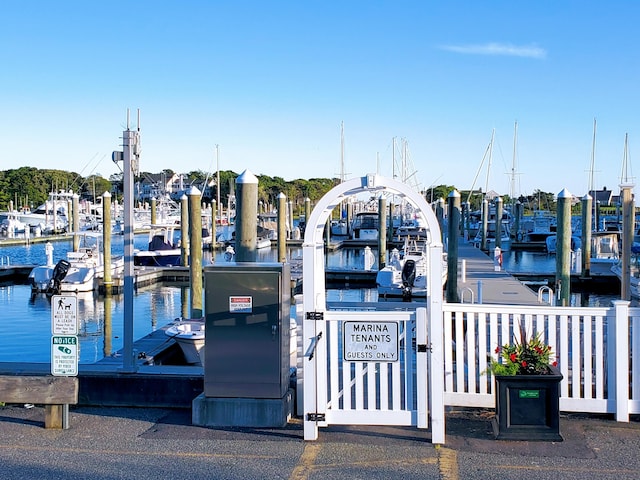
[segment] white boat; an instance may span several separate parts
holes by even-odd
[[[411,240],[407,239],[401,253],[398,249],[392,249],[389,262],[385,267],[379,270],[376,276],[376,281],[379,297],[401,297],[408,300],[414,297],[426,297],[427,293],[428,264],[426,252],[426,243],[422,240]],[[441,287],[445,284],[447,269],[443,258],[443,279]]]
[[[354,217],[351,224],[351,238],[361,240],[378,240],[379,228],[379,216],[377,212],[369,212],[358,212]]]
[[[521,222],[520,232],[517,232],[519,240],[527,242],[537,242],[544,241],[551,235],[555,234],[557,221],[556,216],[547,210],[534,210],[532,217],[524,217]]]
[[[545,240],[546,249],[549,254],[555,254],[557,249],[557,235],[554,233],[547,236]],[[580,237],[576,235],[572,235],[570,245],[571,251],[575,252],[582,247],[582,241]]]
[[[181,248],[174,244],[174,232],[176,225],[172,224],[155,224],[149,226],[149,237],[148,250],[134,250],[134,265],[139,266],[150,266],[154,267],[181,266]]]
[[[264,237],[270,240],[278,240],[278,212],[267,212],[258,214],[257,221],[257,231],[258,237]],[[285,220],[285,233],[288,239],[290,236],[290,231],[288,217]]]
[[[609,263],[614,264],[618,262],[620,258],[620,232],[606,232],[592,232],[591,237],[591,255],[590,259],[591,263]]]
[[[630,278],[629,287],[631,296],[637,299],[640,299],[640,243],[634,242],[631,247],[630,270]],[[611,271],[622,281],[622,264],[619,260],[611,267]]]
[[[29,227],[28,225],[21,221],[19,215],[15,212],[8,212],[5,218],[1,221],[0,228],[0,232],[1,234],[10,238],[13,238],[17,235],[25,233]]]
[[[66,258],[53,265],[52,258],[48,258],[47,265],[34,267],[28,278],[34,293],[40,293],[44,292],[50,295],[66,292],[89,292],[95,290],[98,286],[98,279],[104,277],[104,258],[101,246],[102,234],[88,233],[80,234],[80,246],[78,250],[68,252]],[[116,275],[124,269],[124,256],[112,257],[111,268],[112,275]]]
[[[66,231],[69,223],[67,210],[69,205],[73,199],[73,191],[64,191],[50,193],[47,201],[32,211],[30,208],[26,207],[16,210],[0,213],[0,221],[11,216],[16,219],[34,229],[38,229],[43,233],[54,233]]]
[[[337,219],[331,221],[330,232],[332,236],[348,236],[348,224],[346,219]]]
[[[231,225],[226,227],[223,231],[217,233],[216,243],[223,244],[227,246],[236,247],[235,229],[235,225]],[[258,234],[256,238],[256,249],[262,249],[271,248],[272,244],[268,234],[264,235],[265,232],[258,226]]]
[[[503,217],[501,224],[500,237],[501,238],[500,247],[502,251],[510,251],[511,245],[510,222]],[[487,230],[486,247],[488,251],[493,251],[496,246],[496,224],[495,220],[488,220],[487,225]],[[474,246],[480,247],[482,242],[482,229],[479,229],[473,241]]]
[[[425,239],[427,238],[427,228],[426,221],[419,217],[408,219],[409,220],[404,220],[401,225],[397,227],[395,231],[395,235],[401,239],[408,237],[414,238],[419,237]]]
[[[176,341],[180,347],[184,355],[186,363],[194,365],[200,365],[204,366],[205,324],[204,318],[198,319],[188,319],[178,318],[165,330],[165,334]]]
[[[258,249],[271,248],[271,241],[269,238],[261,237],[257,237],[256,242],[256,249]]]

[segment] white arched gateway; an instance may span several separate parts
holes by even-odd
[[[442,336],[442,257],[443,249],[439,224],[430,206],[418,192],[402,182],[372,174],[342,182],[331,190],[318,202],[307,221],[303,246],[303,303],[304,309],[303,338],[305,354],[302,361],[304,440],[316,440],[319,427],[333,424],[406,425],[428,428],[431,417],[432,443],[444,443],[444,386]],[[391,194],[411,204],[428,227],[428,253],[429,271],[426,304],[406,303],[401,309],[381,310],[382,304],[362,304],[355,310],[328,310],[325,289],[325,253],[323,236],[326,224],[333,209],[349,198],[365,192],[376,195]],[[429,370],[428,365],[441,366]]]

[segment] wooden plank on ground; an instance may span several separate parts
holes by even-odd
[[[0,402],[11,403],[58,404],[78,404],[78,396],[79,386],[77,377],[47,376],[26,376],[0,375]]]

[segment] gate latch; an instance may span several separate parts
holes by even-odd
[[[315,413],[308,413],[307,416],[307,420],[310,421],[314,422],[325,421],[325,414],[323,413],[317,413],[313,412]]]
[[[425,344],[418,344],[417,347],[417,352],[420,353],[432,352],[432,347],[429,343],[429,345]]]
[[[304,356],[309,358],[310,361],[313,358],[315,351],[318,342],[322,336],[322,332],[319,333],[319,334],[314,337],[311,338],[311,342],[307,350],[304,355]]]

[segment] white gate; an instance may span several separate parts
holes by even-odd
[[[305,360],[315,367],[315,398],[309,398],[309,403],[305,402],[311,409],[307,414],[321,426],[333,424],[400,425],[412,425],[427,429],[427,344],[417,344],[417,338],[426,338],[426,308],[410,311],[395,312],[379,311],[327,311],[322,315],[310,315],[316,323],[321,322],[318,335],[305,354]],[[305,381],[309,371],[305,366]]]
[[[442,245],[439,225],[433,211],[421,195],[403,183],[375,175],[366,175],[340,184],[325,195],[317,204],[307,222],[303,247],[303,294],[304,310],[303,337],[305,353],[299,375],[303,384],[304,440],[317,440],[319,427],[335,424],[406,425],[428,428],[430,417],[433,443],[444,443],[444,379],[442,339]],[[362,192],[388,192],[412,203],[428,227],[428,252],[430,268],[427,284],[437,286],[428,289],[426,305],[411,305],[413,310],[376,311],[375,307],[363,307],[356,311],[328,310],[326,304],[323,232],[331,211],[347,198]],[[436,368],[429,369],[427,364],[433,364]]]

